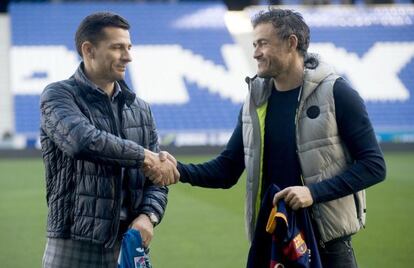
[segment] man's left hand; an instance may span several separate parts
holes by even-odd
[[[142,214],[135,218],[130,227],[134,229],[139,231],[143,242],[144,247],[148,247],[151,241],[153,236],[153,232],[154,228],[148,216],[144,214]]]
[[[291,186],[293,187],[288,187],[277,193],[275,195],[273,199],[273,204],[276,205],[278,201],[278,200],[283,199],[285,200],[286,204],[294,210],[296,210],[300,208],[305,208],[311,206],[313,203],[313,199],[310,191],[308,187],[304,186]]]

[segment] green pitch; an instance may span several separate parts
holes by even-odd
[[[229,190],[215,190],[192,187],[187,184],[180,184],[170,187],[169,204],[163,221],[156,229],[151,248],[151,256],[154,267],[182,267],[195,268],[212,267],[235,268],[244,267],[248,250],[244,229],[244,176],[237,185]],[[386,181],[368,190],[368,209],[367,228],[354,237],[354,246],[360,267],[411,267],[414,260],[414,233],[413,229],[414,217],[413,197],[414,185],[414,153],[385,153],[388,171]],[[0,162],[0,267],[40,267],[44,245],[46,211],[44,190],[43,165],[41,160],[2,160]],[[178,159],[184,162],[197,162],[208,160],[209,157],[182,156]]]

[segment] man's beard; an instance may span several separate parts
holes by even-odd
[[[273,73],[266,71],[268,72],[260,72],[262,73],[258,72],[257,75],[258,77],[266,79],[267,78],[272,78],[277,76],[278,75],[274,73],[272,74]]]

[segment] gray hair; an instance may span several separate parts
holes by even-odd
[[[299,12],[294,12],[293,10],[276,8],[269,7],[268,11],[261,11],[253,17],[252,22],[254,29],[257,25],[267,23],[271,23],[276,30],[277,28],[277,36],[283,40],[286,40],[290,35],[294,34],[298,39],[297,51],[305,58],[309,45],[310,39],[310,31],[308,26],[305,22],[302,16]]]

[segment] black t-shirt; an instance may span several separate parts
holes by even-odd
[[[264,142],[263,167],[263,172],[262,193],[264,193],[270,184],[274,183],[282,189],[295,185],[301,185],[299,160],[296,151],[295,126],[295,119],[298,102],[298,98],[301,86],[288,91],[278,91],[274,87],[268,101],[265,121]]]

